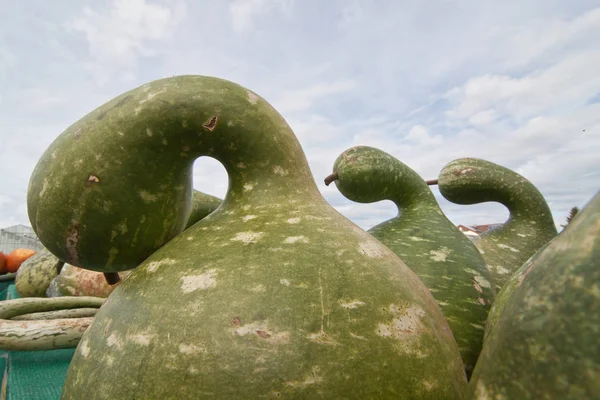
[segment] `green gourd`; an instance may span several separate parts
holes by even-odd
[[[499,317],[486,338],[482,352],[468,387],[467,399],[600,399],[600,393],[600,258],[600,192],[590,202],[562,232],[518,271],[500,292],[511,292]]]
[[[192,208],[186,224],[186,229],[207,216],[211,213],[218,208],[218,206],[222,203],[222,199],[216,197],[199,191],[194,189],[192,200]]]
[[[493,201],[503,204],[509,211],[509,218],[502,226],[482,234],[473,241],[485,258],[498,291],[518,268],[538,250],[556,236],[557,232],[550,209],[543,196],[533,184],[522,176],[509,169],[491,162],[474,158],[456,159],[444,166],[439,175],[438,183],[441,194],[450,202],[467,205]]]
[[[522,275],[532,264],[538,257],[539,253],[543,252],[548,245],[553,242],[551,241],[547,243],[523,264],[510,278],[504,285],[497,295],[492,305],[486,321],[484,337],[484,343],[486,339],[495,328],[497,322],[504,310],[510,298],[519,284],[519,280]]]
[[[299,142],[281,115],[258,95],[232,82],[204,76],[181,76],[154,81],[129,91],[96,109],[62,133],[42,157],[33,174],[28,195],[31,221],[49,247],[88,268],[105,271],[138,267],[115,288],[80,341],[68,371],[62,399],[137,399],[266,398],[409,398],[454,399],[462,397],[467,383],[459,352],[451,332],[433,297],[421,282],[395,254],[333,209],[320,195]],[[218,159],[228,172],[229,188],[223,203],[215,211],[174,238],[176,232],[184,227],[191,197],[191,170],[194,159],[207,155]],[[64,168],[81,159],[85,161],[76,169]]]
[[[397,216],[372,228],[368,232],[396,253],[419,277],[430,290],[448,321],[458,344],[468,374],[472,371],[482,346],[485,323],[494,295],[490,275],[483,258],[471,241],[443,214],[433,194],[423,179],[414,171],[391,155],[371,147],[359,146],[347,150],[338,157],[334,165],[332,178],[343,195],[351,200],[363,203],[392,200],[400,210]]]
[[[60,261],[49,251],[44,248],[23,262],[16,273],[15,282],[15,286],[20,297],[45,297],[45,293],[52,281],[58,274],[60,269],[64,263]]]
[[[48,249],[44,248],[24,262],[17,272],[15,279],[15,285],[20,297],[50,297],[78,295],[106,297],[111,290],[109,286],[102,279],[95,277],[90,273],[79,271],[77,267],[67,264],[67,272],[63,267],[64,263],[51,253]],[[223,200],[193,189],[192,208],[187,221],[186,228],[192,225],[208,215],[218,207]]]

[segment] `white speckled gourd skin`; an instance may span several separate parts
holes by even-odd
[[[217,209],[222,202],[222,199],[216,197],[199,191],[194,189],[192,197],[192,208],[186,224],[186,229],[194,224],[200,220],[204,218]]]
[[[59,137],[40,162],[46,172],[37,168],[29,192],[33,225],[41,226],[47,241],[86,264],[87,259],[95,269],[133,267],[144,252],[184,225],[187,213],[174,208],[190,197],[192,160],[205,154],[220,160],[229,174],[229,189],[221,207],[155,251],[115,288],[83,337],[71,362],[62,395],[63,399],[362,398],[429,399],[461,399],[467,383],[455,339],[432,296],[416,276],[391,251],[343,217],[323,200],[314,183],[301,146],[283,118],[259,96],[234,83],[202,76],[184,76],[157,80],[122,95],[84,117]],[[82,192],[91,188],[111,193],[111,184],[128,190],[120,194],[121,204],[111,204],[111,220],[90,229],[80,222],[102,209],[103,202],[115,200],[101,196],[97,202],[77,203],[77,245],[64,241],[73,238],[72,212],[63,211],[64,203],[42,199],[52,192],[53,185],[72,188],[71,199],[82,199]],[[66,177],[64,182],[54,168],[84,139],[92,162],[71,182]],[[120,163],[100,161],[104,171],[89,185],[84,184],[91,171],[103,171],[93,160],[120,159],[134,148],[137,155]],[[140,229],[137,241],[147,240],[127,248],[127,235],[145,224],[165,229],[147,235]],[[127,232],[111,237],[111,232],[127,218]],[[148,204],[163,202],[150,214]],[[63,227],[55,234],[50,227]]]
[[[492,275],[498,292],[517,269],[538,250],[556,236],[557,232],[550,209],[541,193],[532,183],[512,170],[488,161],[474,158],[462,158],[448,163],[440,172],[438,183],[441,194],[452,203],[469,205],[492,201],[501,203],[509,209],[509,219],[500,227],[482,234],[473,241],[482,254]]]
[[[499,314],[487,333],[482,352],[469,384],[467,395],[468,400],[557,399],[572,400],[600,398],[600,193],[598,193],[561,233],[519,269],[506,284],[498,296],[507,297],[499,311],[495,303],[491,311]]]
[[[482,346],[486,319],[495,294],[492,279],[483,258],[476,248],[443,213],[429,187],[417,173],[392,156],[380,150],[366,146],[358,146],[347,150],[338,157],[333,168],[337,174],[336,185],[342,194],[353,201],[365,203],[387,200],[393,201],[398,207],[399,215],[372,228],[368,232],[396,253],[417,275],[432,292],[448,322],[457,341],[468,375],[472,371]]]
[[[45,297],[46,291],[54,278],[58,275],[58,268],[64,264],[57,259],[53,254],[46,249],[42,249],[31,257],[24,261],[18,270],[15,279],[15,285],[20,297]]]

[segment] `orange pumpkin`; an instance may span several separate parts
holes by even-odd
[[[0,252],[0,274],[4,274],[7,272],[6,269],[6,255],[2,252]]]
[[[27,259],[37,253],[36,251],[29,249],[19,248],[12,251],[6,258],[6,268],[7,272],[17,272],[21,264]]]

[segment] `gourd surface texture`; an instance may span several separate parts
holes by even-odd
[[[483,349],[469,384],[467,399],[600,399],[600,193],[596,195],[590,202],[556,238],[540,251],[515,274],[500,293],[511,292],[497,321],[486,337]]]
[[[20,297],[45,297],[45,293],[51,282],[58,274],[58,267],[63,264],[54,255],[44,248],[36,254],[29,258],[22,264],[17,272],[15,279],[15,285]]]
[[[221,79],[199,76],[183,76],[154,81],[121,95],[82,118],[57,139],[42,160],[47,177],[38,169],[33,177],[30,214],[54,249],[103,270],[138,267],[114,289],[79,343],[66,378],[62,399],[172,399],[343,398],[458,399],[464,394],[466,380],[457,345],[440,310],[428,290],[395,254],[334,210],[318,192],[299,142],[281,115],[256,94],[236,84]],[[220,208],[168,241],[186,223],[191,192],[191,164],[199,156],[211,156],[221,162],[229,175],[229,189]],[[91,149],[79,177],[61,181],[54,164],[77,161],[71,147],[84,138]],[[61,192],[77,206],[68,213],[61,202],[45,200],[44,196]],[[78,222],[77,246],[65,241],[64,232],[75,232],[74,220]],[[117,151],[123,145],[123,151],[109,161],[105,148]],[[91,218],[105,220],[98,224],[83,224]],[[114,161],[130,153],[135,154],[118,164]],[[88,175],[100,178],[88,185]],[[88,191],[97,191],[96,196],[88,197]]]
[[[214,196],[195,190],[194,189],[192,197],[192,208],[186,224],[186,228],[190,227],[190,226],[209,215],[211,213],[218,208],[218,207],[222,202],[222,200]]]
[[[444,167],[440,173],[438,183],[441,194],[448,200],[454,203],[468,205],[492,201],[501,203],[509,209],[509,219],[501,226],[482,234],[473,241],[484,257],[498,291],[517,269],[538,250],[556,236],[557,232],[550,209],[543,196],[533,184],[522,176],[509,169],[491,162],[474,158],[463,158],[451,162]]]
[[[418,174],[393,156],[372,147],[358,146],[347,150],[339,156],[334,165],[334,171],[337,175],[336,185],[344,196],[354,201],[366,203],[390,199],[397,205],[399,212],[397,216],[374,227],[368,231],[400,257],[419,277],[432,293],[446,318],[458,344],[467,372],[472,371],[482,346],[486,319],[495,294],[484,259],[468,238],[444,215],[428,185]]]

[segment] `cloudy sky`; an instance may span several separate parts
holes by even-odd
[[[536,185],[548,200],[557,224],[563,223],[570,207],[584,205],[600,188],[600,11],[597,0],[515,0],[495,1],[467,0],[329,0],[235,0],[231,1],[151,0],[32,0],[3,2],[0,17],[0,229],[16,224],[29,224],[25,202],[29,177],[40,155],[60,132],[91,110],[118,95],[151,80],[182,74],[212,75],[231,80],[260,94],[282,113],[300,139],[322,194],[335,208],[365,229],[397,214],[390,201],[367,205],[348,202],[334,187],[322,183],[340,152],[359,144],[381,148],[401,160],[427,179],[434,178],[447,162],[460,157],[478,157],[504,165],[524,175]],[[504,207],[494,203],[472,206],[456,206],[444,200],[436,190],[441,206],[453,222],[466,225],[504,221],[508,214]],[[225,196],[227,181],[225,171],[217,161],[203,157],[195,163],[194,188],[218,196]]]

